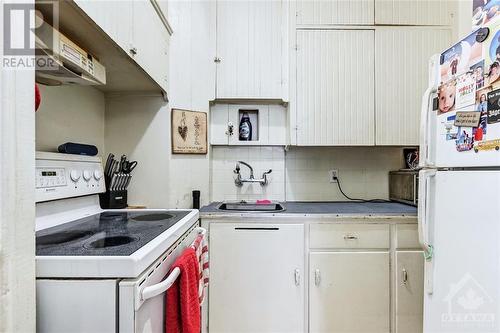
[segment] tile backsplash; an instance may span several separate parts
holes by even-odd
[[[255,200],[260,199],[281,200],[285,200],[285,152],[283,147],[224,147],[214,146],[212,150],[211,173],[211,195],[212,201],[235,200]],[[268,186],[262,186],[257,183],[245,183],[240,187],[236,186],[234,182],[236,175],[233,171],[238,160],[248,163],[254,168],[254,178],[261,178],[263,172],[272,169],[272,173],[268,175]],[[249,178],[249,169],[245,166],[241,165],[241,173],[243,178]]]
[[[336,184],[329,182],[329,170],[337,169],[343,190],[348,196],[368,199],[375,198],[388,199],[388,172],[403,167],[402,148],[392,147],[292,147],[286,152],[283,147],[241,147],[213,146],[212,151],[210,188],[212,201],[233,200],[252,200],[261,199],[297,201],[327,201],[346,200],[341,194]],[[234,181],[236,176],[233,171],[238,160],[244,161],[253,166],[255,178],[260,178],[263,172],[273,168],[273,172],[268,176],[269,183],[266,187],[256,183],[250,184],[246,183],[241,187],[235,186]],[[249,176],[249,171],[245,166],[241,166],[241,174],[245,178]]]
[[[286,201],[339,201],[346,200],[339,191],[337,184],[330,183],[329,170],[337,169],[343,191],[352,198],[374,199],[372,198],[388,199],[388,171],[401,169],[404,165],[402,154],[402,148],[388,147],[296,147],[290,149],[286,155]]]

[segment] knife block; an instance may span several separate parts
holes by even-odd
[[[108,190],[104,193],[99,194],[100,200],[100,204],[101,208],[106,209],[122,209],[128,207],[127,200],[127,190],[118,190],[114,191]]]

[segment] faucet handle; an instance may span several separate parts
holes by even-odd
[[[239,174],[240,172],[240,167],[239,163],[236,163],[235,170],[232,171],[236,174]]]
[[[266,175],[272,173],[272,169],[267,170],[269,171],[263,173],[263,175]]]

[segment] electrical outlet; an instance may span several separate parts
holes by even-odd
[[[334,169],[329,171],[329,175],[330,183],[336,183],[338,180],[338,170],[336,169]]]

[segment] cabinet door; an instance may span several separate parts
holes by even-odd
[[[263,333],[268,332],[304,332],[304,287],[303,283],[304,261],[304,225],[278,224],[280,225],[244,223],[210,223],[210,252],[209,319],[209,333],[229,332]]]
[[[452,31],[446,28],[406,27],[383,27],[377,29],[375,34],[376,84],[376,145],[418,145],[421,101],[421,97],[427,87],[428,79],[428,60],[434,54],[440,52],[450,44]]]
[[[296,9],[297,25],[350,25],[374,25],[374,0],[358,0],[354,1],[338,0],[299,0],[296,5]]]
[[[311,333],[320,332],[357,332],[362,333],[389,332],[390,326],[389,290],[390,286],[389,277],[389,252],[312,252],[310,256],[310,300],[309,309]]]
[[[229,142],[229,137],[237,135],[237,128],[238,124],[234,123],[229,124],[229,118],[228,120],[229,110],[229,104],[217,104],[212,106],[210,110],[210,143],[213,145],[227,145]],[[230,132],[230,127],[232,124],[232,135]]]
[[[168,47],[169,35],[167,30],[150,1],[148,0],[135,0],[133,3],[133,43],[132,48],[136,49],[136,54],[134,58],[139,65],[166,91],[167,87],[168,64],[169,60],[168,55]]]
[[[303,30],[297,32],[297,145],[374,145],[374,30]]]
[[[421,333],[423,330],[423,305],[424,283],[424,259],[421,251],[396,251],[396,279],[397,283],[396,290],[396,329],[395,333]]]
[[[244,0],[242,1],[217,1],[217,58],[221,59],[217,64],[216,95],[217,99],[232,98],[283,99],[282,84],[282,42],[282,1],[262,1]]]
[[[375,23],[381,25],[387,24],[392,25],[452,25],[452,8],[454,4],[452,1],[420,0],[416,1],[408,0],[375,0]]]
[[[132,36],[132,19],[133,1],[129,0],[120,1],[104,0],[99,1],[79,0],[75,0],[75,2],[94,22],[124,50],[128,53],[130,52]]]

